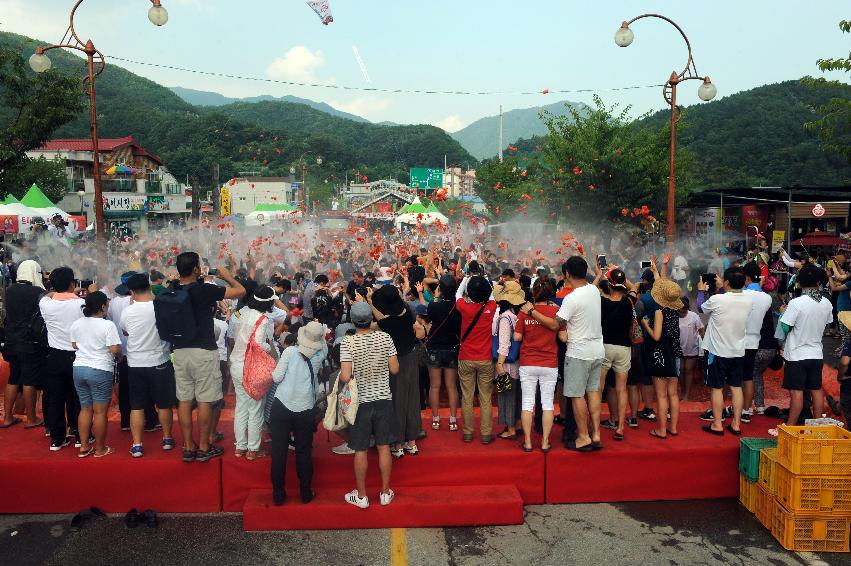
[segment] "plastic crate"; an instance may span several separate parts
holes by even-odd
[[[822,552],[849,552],[849,530],[851,526],[851,519],[844,517],[833,517],[811,514],[794,514],[787,510],[776,498],[771,498],[774,506],[771,533],[785,549],[795,551]]]
[[[771,532],[774,512],[774,496],[767,490],[765,486],[761,484],[757,484],[757,488],[755,492],[754,514],[763,526]]]
[[[807,475],[842,475],[851,476],[851,432],[836,426],[828,426],[812,427],[779,425],[778,430],[777,459],[780,464],[793,473]]]
[[[777,448],[777,438],[755,438],[749,437],[740,439],[739,471],[745,474],[749,481],[756,482],[759,478],[760,450],[764,448]]]
[[[789,510],[793,512],[806,512],[823,514],[833,516],[844,516],[851,517],[851,476],[811,476],[794,474],[782,466],[778,466],[776,472],[777,489],[775,493],[778,500]]]
[[[744,474],[740,473],[740,490],[739,499],[743,506],[750,512],[754,512],[755,495],[757,484],[747,480],[747,478]]]
[[[766,488],[770,494],[776,493],[776,481],[778,464],[776,455],[777,448],[763,448],[760,452],[759,475],[758,483]]]

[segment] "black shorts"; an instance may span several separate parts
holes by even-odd
[[[19,355],[10,357],[10,372],[9,383],[15,385],[33,386],[40,389],[44,387],[43,362],[43,358],[39,356],[29,355]],[[12,360],[16,361],[13,364]]]
[[[799,391],[808,390],[820,390],[822,387],[822,381],[823,359],[807,359],[809,360],[791,361],[785,361],[783,385],[784,389]]]
[[[374,437],[376,446],[390,445],[398,442],[398,424],[392,400],[380,400],[364,403],[359,405],[355,421],[348,429],[348,444],[351,449],[357,451],[367,451],[370,445],[370,436]]]
[[[742,379],[744,381],[753,381],[754,369],[755,369],[756,355],[759,349],[746,349],[745,351],[743,372]]]
[[[143,410],[152,403],[159,409],[170,409],[175,406],[176,390],[174,369],[172,362],[168,361],[162,365],[154,367],[128,367],[129,398],[131,410]]]
[[[715,389],[721,389],[726,385],[732,387],[742,387],[744,367],[744,357],[728,358],[717,356],[710,353],[707,359],[706,384],[709,387]]]
[[[17,357],[12,355],[7,355],[3,357],[5,358],[9,366],[9,370],[8,385],[22,385],[21,380],[21,376],[20,363]]]
[[[627,386],[648,385],[652,385],[652,377],[648,375],[645,375],[643,360],[643,348],[640,346],[633,346],[631,356],[631,366],[628,373]]]
[[[435,368],[456,369],[458,366],[458,349],[441,349],[436,348],[426,350],[425,363],[428,368]]]

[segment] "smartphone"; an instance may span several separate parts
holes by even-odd
[[[208,274],[212,276],[217,276],[218,274],[218,269],[214,268],[212,268],[208,270]]]
[[[87,290],[89,286],[93,284],[95,280],[80,280],[79,283],[79,287],[85,290]]]
[[[598,264],[601,269],[605,269],[607,267],[607,263],[606,256],[604,255],[599,255],[598,258]]]
[[[652,261],[642,261],[641,264],[641,268],[642,270],[651,268],[652,263],[650,262]]]
[[[716,279],[716,275],[713,273],[705,273],[701,275],[701,279],[704,283],[708,285],[712,285],[714,284]]]

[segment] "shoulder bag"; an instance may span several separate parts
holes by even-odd
[[[272,372],[276,365],[274,358],[262,349],[255,339],[258,328],[266,317],[261,315],[257,322],[246,347],[243,369],[243,376],[242,385],[248,395],[255,400],[260,400],[270,389],[273,383]]]
[[[515,328],[516,327],[512,326],[509,350],[504,361],[506,363],[516,363],[519,359],[521,343],[514,340],[513,336]],[[492,359],[497,362],[499,355],[499,323],[497,323],[497,334],[492,337]],[[502,314],[499,318],[501,319],[506,315]]]

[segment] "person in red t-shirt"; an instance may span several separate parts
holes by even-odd
[[[531,435],[536,388],[540,384],[541,395],[543,436],[541,446],[542,452],[548,452],[551,447],[549,436],[553,425],[554,411],[553,401],[558,375],[558,362],[557,333],[542,325],[526,313],[521,312],[518,317],[514,338],[521,343],[519,373],[522,392],[522,407],[521,418],[524,434],[523,451],[532,452]],[[551,302],[555,295],[555,282],[546,276],[537,279],[532,289],[533,298],[536,310],[548,317],[554,318],[559,307]]]
[[[466,277],[460,284],[456,293],[456,310],[461,314],[461,342],[458,358],[458,371],[462,394],[463,442],[472,442],[474,423],[473,396],[478,385],[478,392],[480,411],[480,431],[482,444],[489,444],[494,441],[493,430],[492,400],[494,369],[492,355],[492,321],[497,309],[492,296],[492,285],[482,276]]]

